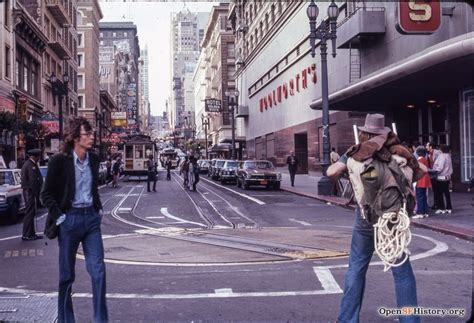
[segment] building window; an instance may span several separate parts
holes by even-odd
[[[83,68],[84,66],[84,54],[82,53],[78,53],[80,54],[77,54],[78,67],[79,67]]]
[[[10,47],[6,45],[5,48],[5,78],[6,78],[10,79],[11,75],[11,54]]]
[[[124,37],[128,37],[128,33],[126,32],[124,32]]]
[[[104,45],[104,41],[102,40],[100,40],[100,45],[103,46]]]
[[[78,109],[83,109],[84,107],[84,96],[82,95],[78,95]]]
[[[83,48],[84,46],[84,32],[83,34],[82,32],[77,34],[77,40],[78,46],[79,48]]]
[[[31,63],[31,78],[30,87],[30,91],[33,96],[36,96],[36,90],[38,76],[37,78],[38,71],[38,67],[37,64]]]
[[[83,74],[79,74],[77,77],[78,89],[84,89],[84,76]]]
[[[114,31],[112,34],[112,38],[113,36],[115,38],[117,35],[116,31],[115,33]]]
[[[4,25],[8,27],[10,26],[11,11],[10,8],[10,0],[4,0]]]
[[[100,38],[103,38],[103,34],[104,33],[100,32]]]
[[[39,64],[25,51],[22,48],[18,47],[17,50],[15,73],[16,79],[15,83],[18,89],[30,94],[33,96],[38,97],[39,81],[38,73],[39,69]]]

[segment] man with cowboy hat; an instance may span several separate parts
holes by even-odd
[[[328,168],[327,175],[336,178],[348,169],[350,179],[354,189],[355,196],[358,206],[356,210],[356,218],[352,233],[348,271],[345,276],[344,294],[340,306],[338,322],[358,322],[364,294],[366,275],[374,250],[374,228],[367,218],[365,212],[359,205],[372,202],[365,199],[369,193],[365,192],[362,180],[362,175],[365,171],[366,165],[372,158],[384,162],[388,159],[404,160],[407,166],[407,173],[411,173],[413,177],[406,176],[409,181],[415,180],[427,169],[420,166],[408,149],[401,145],[397,135],[384,125],[386,119],[380,114],[367,114],[365,122],[365,126],[358,126],[360,144],[354,145],[335,163]],[[400,265],[392,267],[397,304],[399,308],[417,306],[416,280],[409,259]],[[419,322],[419,317],[414,315],[400,315],[400,322]]]
[[[22,166],[21,173],[21,184],[26,205],[26,212],[24,218],[22,240],[25,241],[30,241],[43,238],[35,233],[34,219],[36,212],[36,202],[40,195],[43,183],[43,178],[39,169],[39,157],[41,153],[41,149],[32,149],[27,151],[29,157]]]

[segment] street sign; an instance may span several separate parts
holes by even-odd
[[[209,99],[205,99],[205,110],[206,112],[215,113],[220,113],[222,110],[221,104],[221,100],[217,99],[207,98]]]
[[[441,25],[441,14],[442,16],[440,1],[436,0],[428,1],[400,0],[398,6],[398,17],[397,30],[403,34],[430,34],[435,32]]]

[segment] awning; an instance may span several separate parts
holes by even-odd
[[[208,151],[211,152],[227,152],[231,151],[231,144],[224,143],[220,144],[214,145],[208,148]]]
[[[409,103],[426,102],[427,96],[436,95],[438,100],[458,94],[458,90],[472,83],[472,67],[474,63],[474,31],[440,43],[372,74],[329,95],[330,105],[330,110],[349,111],[371,111],[380,110],[403,106]],[[311,109],[322,109],[322,99],[319,98],[310,104]]]

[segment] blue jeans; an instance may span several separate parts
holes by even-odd
[[[345,276],[345,284],[343,297],[341,303],[338,322],[359,322],[359,315],[361,308],[364,294],[366,273],[374,251],[374,247],[373,226],[359,216],[359,210],[357,210],[355,224],[353,230],[348,270]],[[395,284],[396,298],[398,307],[401,308],[407,306],[417,306],[416,283],[410,262],[407,260],[404,264],[398,267],[393,267],[392,272]],[[418,316],[399,316],[400,322],[419,322],[420,320]],[[376,291],[382,295],[381,291]],[[380,307],[386,305],[382,303]]]
[[[416,191],[416,195],[417,209],[416,213],[419,214],[428,214],[427,194],[426,190],[428,189],[424,188],[418,188],[417,186]]]
[[[59,246],[59,284],[58,307],[58,322],[75,322],[72,300],[72,285],[75,279],[75,270],[76,254],[80,243],[82,243],[87,269],[92,281],[92,286],[94,317],[93,318],[94,322],[107,322],[108,318],[106,302],[106,272],[104,260],[104,252],[100,227],[101,221],[101,216],[91,207],[89,208],[79,209],[73,208],[67,212],[65,221],[60,224],[58,240]]]

